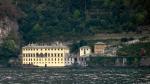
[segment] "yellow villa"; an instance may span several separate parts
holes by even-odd
[[[68,47],[61,44],[49,45],[40,45],[34,44],[30,44],[22,48],[22,50],[21,61],[23,65],[31,65],[36,66],[51,67],[55,66],[56,67],[61,67],[66,65],[66,58],[67,60],[66,56],[67,58],[69,53],[69,49]],[[70,63],[68,64],[72,64],[74,60],[72,59],[69,59],[73,61],[69,61]]]

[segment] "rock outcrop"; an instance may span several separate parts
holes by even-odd
[[[18,26],[17,21],[12,20],[7,17],[0,19],[0,42],[1,44],[4,38],[6,38],[11,32],[13,35],[13,36],[18,38],[18,33],[19,35],[18,30]]]

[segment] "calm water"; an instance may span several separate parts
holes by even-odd
[[[53,69],[55,68],[51,69],[8,69],[0,68],[0,84],[150,84],[150,67],[149,69],[147,68],[109,68],[91,69]]]

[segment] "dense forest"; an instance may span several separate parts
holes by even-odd
[[[20,26],[20,31],[23,35],[23,39],[28,42],[35,41],[49,41],[59,39],[59,40],[66,39],[70,39],[73,37],[83,36],[88,35],[92,35],[101,32],[101,30],[103,30],[115,32],[122,32],[126,31],[127,32],[132,31],[136,31],[138,26],[143,25],[147,25],[149,22],[149,16],[150,8],[148,3],[150,3],[149,0],[96,0],[101,2],[96,2],[98,6],[97,5],[95,9],[100,9],[100,14],[102,9],[112,13],[108,16],[105,14],[100,17],[107,17],[105,18],[95,18],[99,21],[95,21],[95,19],[89,20],[88,19],[88,13],[85,11],[94,12],[89,10],[95,5],[93,0],[41,0],[15,0],[14,2],[19,9],[23,12],[23,16],[18,21],[18,22]]]
[[[126,32],[133,31],[135,32],[138,28],[138,26],[147,25],[149,25],[150,21],[150,1],[148,0],[1,0],[1,5],[5,4],[5,7],[1,6],[0,11],[1,9],[0,15],[6,15],[10,17],[10,18],[14,18],[17,19],[19,26],[19,31],[23,37],[23,40],[26,42],[45,41],[49,41],[59,39],[59,40],[66,39],[70,39],[73,37],[83,35],[81,36],[88,35],[92,35],[97,33],[106,31],[115,32]],[[99,15],[94,14],[94,16],[91,16],[89,21],[89,17],[91,13],[95,13],[98,9]],[[95,19],[96,16],[100,16],[99,17]],[[111,13],[108,15],[105,13]]]
[[[71,40],[75,38],[78,38],[83,37],[89,35],[94,35],[98,33],[112,33],[133,32],[137,32],[139,26],[149,25],[150,23],[150,0],[0,0],[0,20],[5,17],[9,17],[12,21],[17,21],[19,28],[18,33],[19,31],[20,42],[24,43],[35,42],[45,42],[57,40]],[[19,51],[16,50],[19,49],[15,46],[19,45],[15,43],[19,42],[9,34],[7,38],[3,41],[7,41],[2,44],[1,48],[0,50],[4,53],[0,53],[0,55],[4,55],[12,57],[18,55]],[[8,53],[9,55],[5,54]]]
[[[124,48],[119,49],[117,53],[119,56],[149,56],[150,54],[149,50],[150,52],[150,47],[149,43],[150,45],[149,41],[148,43],[139,43],[130,45],[126,45],[122,47]]]

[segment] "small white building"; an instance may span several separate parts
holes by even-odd
[[[65,66],[72,66],[75,62],[75,57],[71,55],[69,55],[65,57]]]
[[[81,57],[85,56],[89,56],[91,53],[91,48],[88,46],[82,46],[81,48],[80,46],[79,55],[79,56],[83,56]]]
[[[124,43],[129,45],[131,44],[134,44],[140,42],[140,40],[138,39],[134,39],[136,40],[132,40]]]
[[[80,56],[73,54],[68,54],[65,58],[65,66],[82,66],[83,67],[88,66],[87,61],[89,61],[89,57],[87,56]]]
[[[77,57],[75,61],[75,63],[76,63],[80,66],[85,66],[83,67],[88,66],[87,61],[89,61],[89,57],[87,56],[81,56],[83,57],[79,56],[81,57]]]

